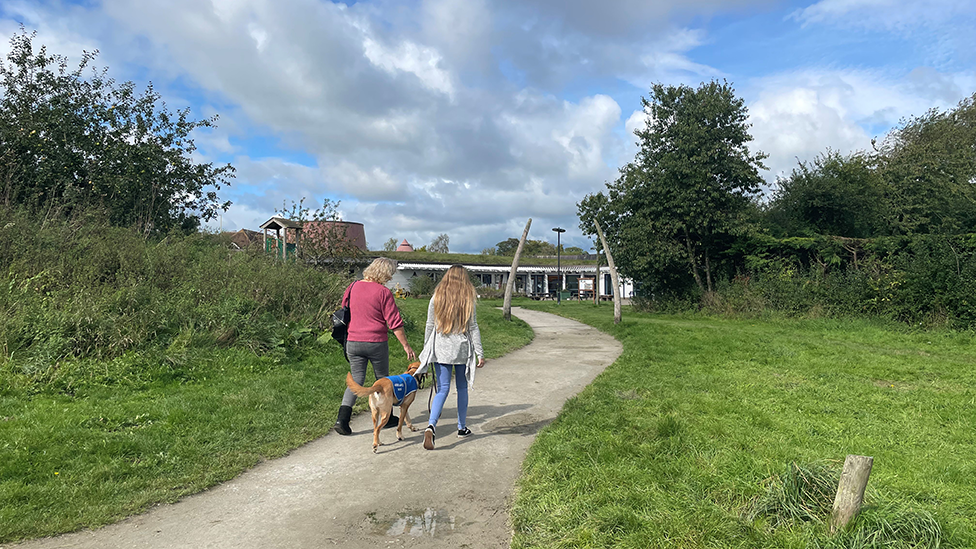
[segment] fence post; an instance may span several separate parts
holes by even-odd
[[[848,455],[845,460],[844,468],[842,472],[829,521],[830,532],[834,533],[844,528],[860,511],[862,505],[866,487],[873,464],[873,457],[854,455]]]

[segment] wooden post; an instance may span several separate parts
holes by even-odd
[[[599,223],[594,218],[594,221],[599,239],[608,259],[608,267],[610,271],[613,288],[614,306],[614,323],[618,325],[621,321],[621,298],[617,272],[611,252],[608,247]]]
[[[830,527],[830,532],[834,533],[844,528],[860,511],[862,505],[866,487],[873,464],[873,457],[854,455],[847,455],[829,521]]]
[[[514,257],[505,291],[503,305],[503,318],[509,322],[511,319],[511,302],[515,281],[517,277],[517,271],[520,258],[528,234],[532,219],[529,218],[525,227]]]

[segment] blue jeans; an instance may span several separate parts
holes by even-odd
[[[458,405],[457,403],[458,425],[459,430],[466,428],[466,421],[468,402],[468,388],[465,374],[466,364],[458,364],[454,365],[448,364],[434,363],[437,386],[437,390],[432,403],[429,424],[436,426],[449,393],[450,384],[453,370],[455,375]]]

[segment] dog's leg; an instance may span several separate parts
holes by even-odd
[[[414,399],[417,393],[413,393],[406,396],[400,406],[401,415],[400,418],[397,432],[399,440],[402,440],[402,429],[405,424],[412,431],[418,431],[409,420],[408,410]]]
[[[383,410],[383,412],[378,414],[378,421],[374,423],[374,432],[373,449],[374,453],[377,453],[378,446],[380,445],[379,434],[386,424],[392,412],[392,406],[387,410]]]
[[[373,418],[373,453],[375,454],[380,444],[380,431],[386,423],[386,418],[383,414],[383,402],[379,395],[374,393],[369,398],[369,411]]]

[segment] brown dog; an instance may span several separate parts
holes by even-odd
[[[415,379],[416,385],[411,392],[408,385],[406,393],[398,403],[394,388],[394,383],[398,383],[398,391],[401,384],[400,376],[395,376],[393,381],[389,378],[382,378],[369,387],[363,387],[354,381],[351,373],[347,374],[346,383],[350,390],[359,397],[369,397],[369,403],[374,427],[373,446],[373,452],[376,453],[379,445],[379,434],[388,421],[392,413],[393,406],[398,405],[401,412],[397,429],[397,440],[403,440],[402,431],[404,424],[412,431],[418,431],[408,419],[408,409],[414,400],[423,378],[426,374],[419,376],[414,375],[420,365],[419,361],[410,364],[405,373]]]

